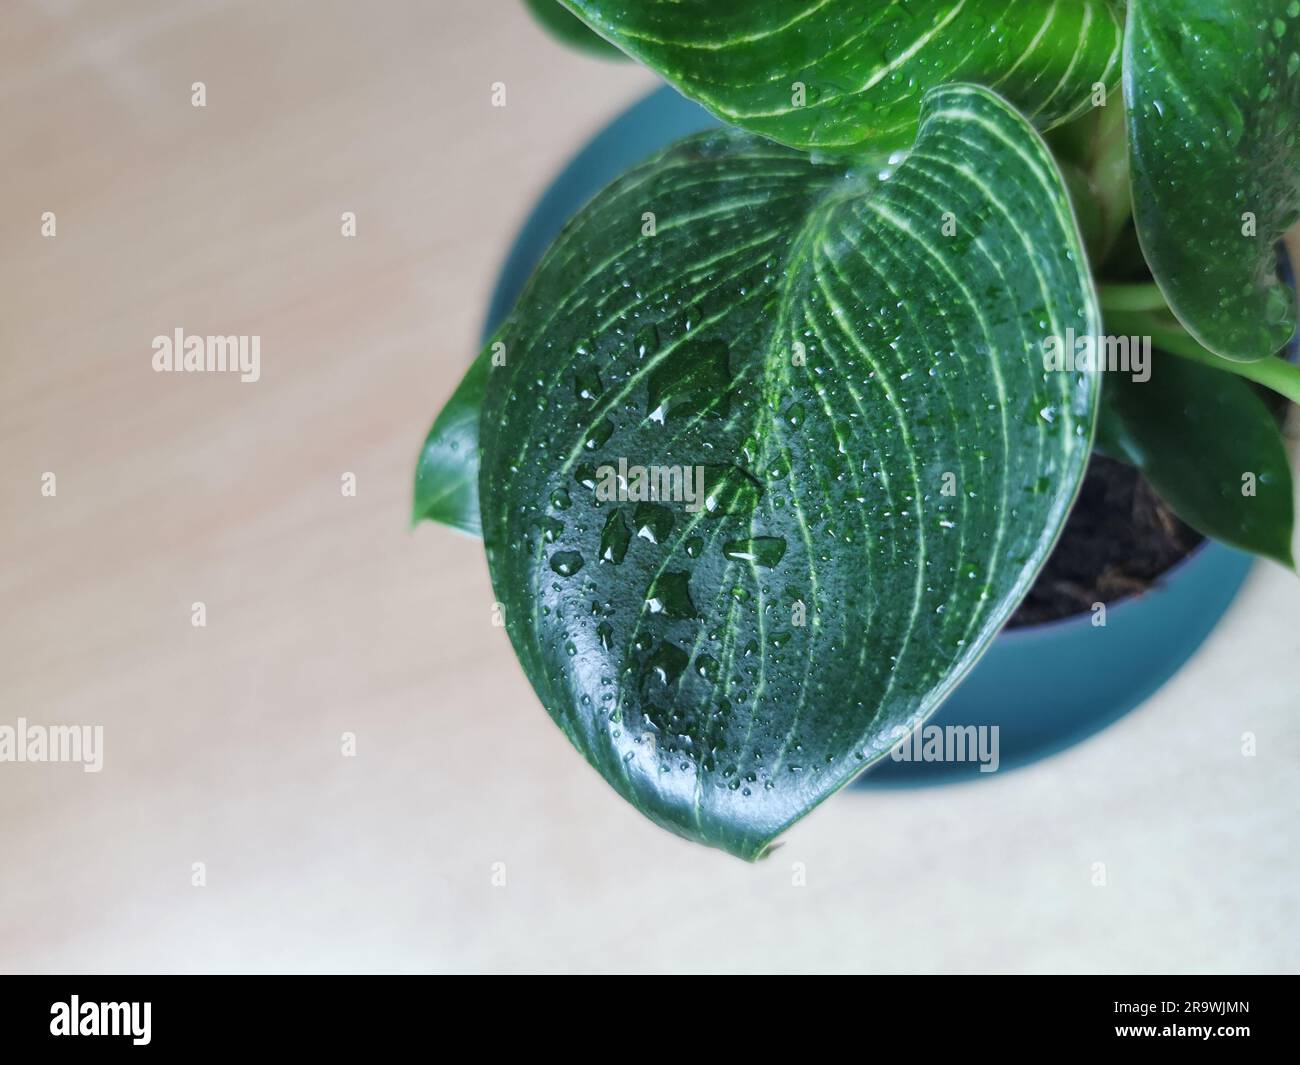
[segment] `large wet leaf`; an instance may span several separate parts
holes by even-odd
[[[1118,85],[1123,25],[1116,5],[1104,0],[816,0],[564,0],[589,25],[725,121],[791,146],[828,152],[883,154],[912,145],[925,89],[950,81],[973,81],[994,88],[1046,129],[1091,107],[1094,84]]]
[[[1252,360],[1271,356],[1286,344],[1295,329],[1294,300],[1276,273],[1275,243],[1300,216],[1300,0],[1130,0],[1125,52],[1125,93],[1129,117],[1134,213],[1146,258],[1171,308],[1188,330],[1205,346],[1227,359]]]
[[[888,180],[809,162],[806,156],[733,131],[682,140],[608,187],[556,240],[502,330],[508,361],[488,374],[481,427],[480,501],[491,575],[514,647],[543,704],[581,753],[638,809],[673,831],[750,858],[924,718],[973,664],[1031,583],[1068,513],[1091,446],[1097,388],[1093,373],[1044,372],[1044,334],[1096,333],[1097,314],[1079,237],[1058,172],[1034,130],[991,92],[958,85],[928,95],[917,148]],[[635,498],[647,486],[635,467],[657,467],[659,499]],[[621,474],[625,498],[603,498]]]

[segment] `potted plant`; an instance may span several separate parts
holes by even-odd
[[[671,144],[613,181],[564,227],[434,424],[417,465],[415,515],[483,535],[500,613],[525,672],[556,723],[617,791],[663,827],[753,860],[786,828],[878,760],[943,704],[1019,609],[1036,623],[1122,599],[1143,585],[1107,589],[1096,571],[1063,594],[1042,575],[1083,491],[1097,542],[1116,538],[1105,485],[1142,493],[1164,545],[1137,538],[1157,571],[1180,562],[1201,535],[1292,566],[1292,481],[1278,424],[1279,404],[1300,399],[1300,370],[1279,355],[1295,332],[1295,300],[1279,273],[1278,244],[1300,215],[1300,0],[1252,0],[1228,10],[1204,0],[888,4],[763,2],[566,0],[565,7],[600,37],[650,66],[726,124]]]

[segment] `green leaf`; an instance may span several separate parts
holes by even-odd
[[[1095,83],[1118,84],[1122,35],[1121,16],[1108,0],[877,0],[663,0],[564,0],[589,25],[725,121],[794,147],[836,154],[871,153],[882,156],[912,145],[924,90],[951,81],[979,82],[995,89],[1046,129],[1088,109]]]
[[[624,52],[591,30],[577,17],[563,7],[558,0],[523,0],[538,22],[548,30],[554,37],[575,48],[601,58],[612,59],[625,59]]]
[[[1107,375],[1098,425],[1098,447],[1140,469],[1158,493],[1183,520],[1206,536],[1278,561],[1293,569],[1292,543],[1294,523],[1292,478],[1284,440],[1272,413],[1247,382],[1236,377],[1165,353],[1153,353],[1150,380],[1141,383],[1124,374]]]
[[[1278,278],[1275,243],[1300,217],[1300,0],[1131,0],[1126,34],[1125,69],[1135,219],[1146,259],[1173,312],[1201,343],[1223,357],[1245,361],[1266,358],[1282,348],[1296,329],[1293,295]]]
[[[475,536],[482,536],[478,491],[479,458],[478,453],[480,416],[486,384],[491,367],[493,341],[479,355],[434,423],[421,450],[416,468],[412,524],[427,520],[443,523]]]
[[[509,358],[488,380],[482,423],[480,494],[490,571],[516,653],[543,704],[577,748],[625,798],[663,827],[752,860],[782,831],[879,757],[932,711],[974,663],[1030,585],[1069,511],[1091,447],[1098,384],[1094,374],[1044,371],[1044,334],[1098,333],[1098,313],[1076,225],[1056,165],[1029,124],[987,89],[954,85],[927,94],[916,148],[888,179],[809,161],[806,156],[731,130],[687,138],[634,169],[595,198],[553,245],[502,330]],[[635,498],[647,485],[634,467],[656,467],[659,500]],[[624,462],[628,498],[606,498]]]

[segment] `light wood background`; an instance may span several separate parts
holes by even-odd
[[[101,774],[66,765],[0,765],[0,968],[7,970],[946,970],[1296,970],[1299,966],[1300,581],[1263,563],[1201,655],[1147,705],[1093,740],[1034,767],[965,786],[892,793],[842,793],[796,829],[772,859],[752,867],[665,835],[618,799],[551,726],[490,616],[490,588],[479,544],[435,526],[406,529],[413,460],[430,420],[474,353],[490,287],[515,230],[557,169],[594,131],[656,83],[644,70],[576,55],[547,39],[514,0],[47,0],[6,0],[0,17],[0,722],[103,724],[107,749]],[[261,334],[262,380],[152,373],[150,340],[180,325],[193,334]],[[508,107],[489,107],[489,86],[507,82]],[[357,212],[358,237],[340,237],[342,211]],[[57,212],[57,238],[40,236],[41,212]],[[191,83],[206,82],[207,108],[191,107]],[[358,756],[340,756],[342,732],[356,732]],[[1258,756],[1240,755],[1244,731],[1258,735]],[[192,602],[206,603],[207,627],[191,626]],[[206,863],[207,887],[191,886],[192,862]],[[57,474],[57,497],[40,495],[44,472]],[[358,496],[341,495],[343,473],[356,473]],[[805,863],[807,887],[792,886],[792,863]],[[1095,862],[1106,863],[1107,887],[1092,886]],[[495,862],[505,862],[506,886],[490,884]]]

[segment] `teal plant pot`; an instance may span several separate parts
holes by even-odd
[[[1110,605],[1104,626],[1095,626],[1090,615],[1003,632],[926,725],[997,727],[998,773],[1033,762],[1083,740],[1138,706],[1161,686],[1189,659],[1222,617],[1245,580],[1253,559],[1248,554],[1208,541],[1164,576],[1158,586],[1142,596]],[[629,108],[596,135],[567,165],[534,207],[509,252],[492,295],[484,331],[485,341],[510,311],[532,271],[566,222],[605,185],[658,149],[679,138],[719,124],[706,111],[665,86]],[[897,761],[887,756],[856,782],[861,787],[901,787],[986,778],[977,761]]]
[[[1028,764],[1087,738],[1144,702],[1192,656],[1222,617],[1244,582],[1253,560],[1247,554],[1209,540],[1164,575],[1157,587],[1140,596],[1116,602],[1107,608],[1104,626],[1094,626],[1091,614],[1000,632],[980,661],[928,721],[926,726],[998,726],[999,773]],[[858,786],[875,787],[942,783],[987,776],[976,762],[897,761],[888,756],[859,779]]]

